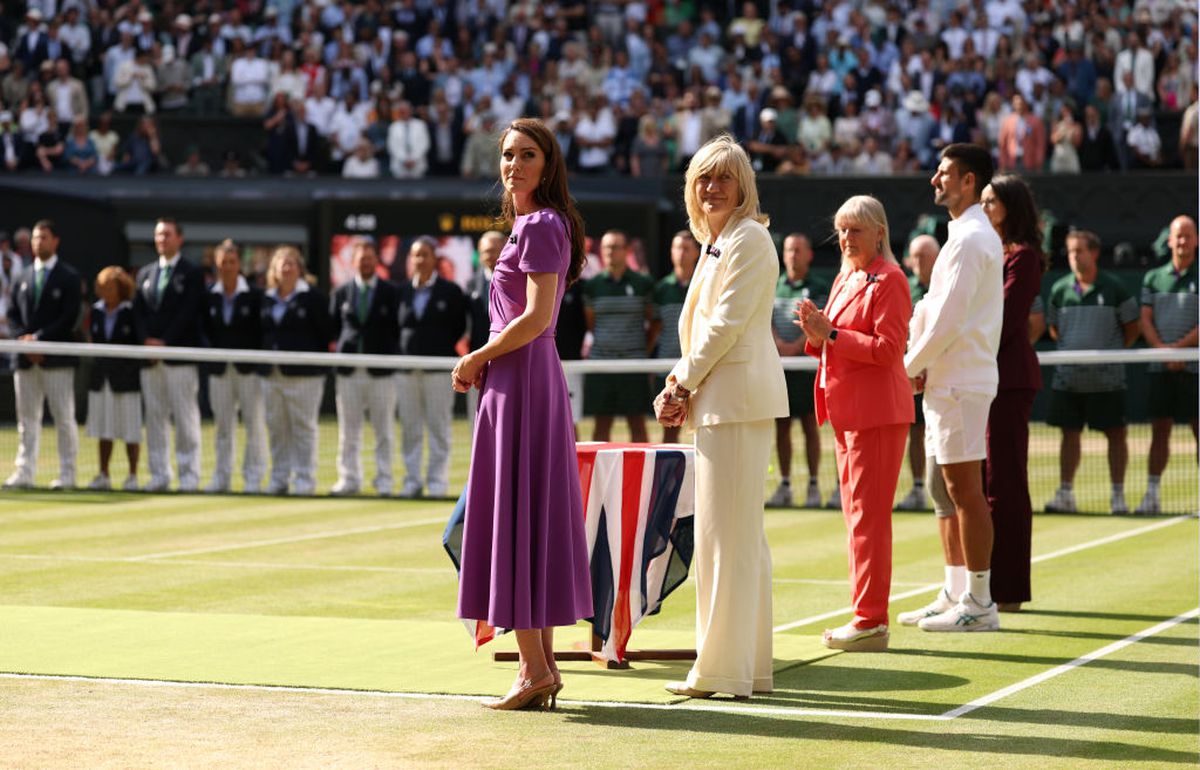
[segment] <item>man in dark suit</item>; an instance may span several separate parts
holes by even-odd
[[[292,113],[287,122],[288,127],[285,133],[285,150],[287,174],[291,175],[310,176],[314,175],[322,169],[327,155],[325,142],[314,126],[307,122],[305,104],[303,100],[295,99],[292,103]]]
[[[260,490],[266,471],[266,431],[260,367],[256,364],[219,362],[202,364],[202,369],[208,377],[208,389],[216,430],[215,450],[216,468],[206,492],[221,493],[229,491],[232,478],[237,417],[240,412],[245,434],[242,467],[245,492],[254,493]],[[206,295],[203,313],[203,328],[208,346],[215,348],[256,350],[261,348],[262,337],[261,320],[262,291],[250,284],[241,273],[241,256],[236,243],[227,239],[218,245],[215,251],[217,280]]]
[[[60,472],[50,488],[67,489],[75,487],[77,440],[75,413],[74,376],[78,358],[30,353],[18,356],[18,369],[15,375],[15,388],[19,441],[14,473],[4,483],[4,488],[28,488],[34,485],[44,402],[48,403],[57,431]],[[79,274],[57,257],[59,238],[53,221],[41,220],[35,224],[32,233],[33,263],[27,267],[17,281],[8,313],[10,333],[15,339],[34,342],[74,342],[74,330],[80,311],[81,287]]]
[[[134,306],[146,335],[146,346],[202,347],[201,317],[205,296],[204,276],[201,268],[182,258],[183,230],[175,219],[163,217],[157,220],[153,234],[158,260],[138,270]],[[169,459],[168,422],[173,422],[180,491],[196,491],[200,477],[200,415],[198,401],[199,380],[197,364],[177,361],[152,361],[141,371],[148,463],[151,476],[145,490],[164,491],[169,488],[173,473]]]
[[[1089,104],[1084,109],[1084,122],[1082,139],[1078,151],[1081,167],[1085,171],[1095,171],[1120,170],[1120,160],[1111,133],[1102,123],[1099,111],[1096,106]]]
[[[48,59],[48,35],[42,28],[42,14],[40,10],[30,9],[26,15],[28,30],[17,43],[13,57],[23,62],[27,73],[36,74],[39,70],[41,63]]]
[[[429,176],[458,176],[460,162],[466,141],[461,116],[443,100],[434,104],[434,118],[429,121],[428,128],[431,144],[429,155]]]
[[[375,438],[376,475],[372,485],[381,496],[391,496],[393,489],[394,422],[397,394],[393,369],[359,367],[339,367],[336,382],[336,403],[339,431],[337,462],[338,480],[330,491],[336,495],[356,494],[361,488],[363,475],[360,451],[364,410],[370,420]],[[353,243],[352,259],[356,274],[353,280],[342,284],[332,295],[330,309],[336,332],[336,352],[383,355],[396,355],[399,344],[399,288],[376,275],[379,263],[375,242],[364,238]]]
[[[474,351],[486,344],[490,337],[490,285],[493,272],[506,240],[502,232],[492,230],[484,233],[480,238],[478,244],[479,265],[468,287],[467,294],[469,321],[469,333],[468,342],[470,350]],[[479,389],[473,388],[467,392],[467,411],[468,417],[473,427],[478,401]]]
[[[465,298],[458,286],[436,275],[436,241],[424,235],[412,243],[407,259],[409,280],[400,286],[399,330],[401,355],[457,357],[456,344],[466,331],[467,311]],[[445,384],[445,372],[410,370],[398,374],[399,411],[406,476],[401,497],[416,497],[422,494],[421,459],[424,430],[429,429],[430,453],[424,487],[425,495],[432,497],[444,497],[448,490],[448,472],[453,393]]]

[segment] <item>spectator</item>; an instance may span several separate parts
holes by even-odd
[[[354,152],[368,125],[368,117],[371,106],[369,102],[359,103],[356,92],[352,90],[346,93],[343,100],[336,109],[331,122],[329,137],[331,160],[338,173],[345,159]]]
[[[1127,131],[1126,140],[1130,155],[1130,167],[1136,169],[1157,167],[1162,165],[1162,141],[1153,123],[1153,113],[1150,107],[1140,107],[1137,112],[1137,122]]]
[[[269,92],[271,97],[281,92],[287,95],[288,100],[303,99],[307,97],[309,92],[309,81],[306,74],[297,69],[295,53],[292,49],[284,49],[279,62],[278,70],[272,74]]]
[[[374,149],[370,141],[364,137],[360,139],[354,153],[346,158],[342,170],[342,178],[353,179],[376,179],[381,177],[382,173],[380,164],[374,153]]]
[[[674,113],[669,120],[670,132],[675,138],[677,161],[675,165],[677,170],[686,169],[688,162],[704,142],[706,134],[711,131],[711,127],[706,125],[706,117],[700,106],[694,90],[688,90],[683,94]]]
[[[155,69],[159,98],[159,107],[166,111],[177,111],[189,106],[190,74],[187,62],[177,56],[175,47],[169,45],[165,46],[155,42]]]
[[[285,139],[285,175],[312,176],[322,170],[328,155],[326,143],[315,127],[307,121],[305,102],[297,100],[290,105],[291,113],[285,123],[286,128]]]
[[[633,144],[630,156],[631,176],[636,177],[660,178],[666,174],[670,166],[670,154],[657,121],[652,114],[642,115],[638,122],[638,134]]]
[[[772,108],[764,108],[760,114],[760,130],[752,140],[747,143],[747,150],[751,159],[752,165],[756,172],[763,173],[773,173],[786,153],[788,143],[786,138],[777,128],[777,112]]]
[[[264,399],[271,463],[267,494],[311,495],[315,492],[318,443],[318,421],[326,374],[321,367],[297,365],[275,365],[264,378]],[[268,271],[268,288],[262,302],[261,315],[263,350],[328,352],[332,336],[328,298],[308,280],[299,250],[291,246],[281,246],[273,253]]]
[[[18,121],[23,141],[30,146],[36,145],[40,136],[51,128],[51,123],[49,119],[49,109],[40,83],[35,83],[31,86],[26,100],[22,103]]]
[[[371,483],[379,495],[386,497],[393,493],[392,463],[395,439],[394,421],[397,393],[394,369],[360,367],[339,367],[336,379],[338,426],[337,481],[331,490],[334,495],[356,495],[362,487],[363,474],[360,449],[364,411],[370,420],[375,440],[376,475]],[[330,314],[333,319],[337,353],[393,355],[399,350],[399,311],[400,293],[396,286],[380,277],[377,249],[372,241],[360,238],[352,248],[355,277],[338,288],[331,297]]]
[[[862,151],[856,156],[853,162],[854,173],[865,176],[888,176],[892,174],[892,168],[893,159],[891,155],[880,148],[875,137],[869,135],[864,142]]]
[[[75,486],[77,443],[74,384],[76,358],[32,354],[18,355],[18,367],[14,382],[18,423],[18,447],[14,471],[3,484],[6,489],[31,487],[35,484],[43,406],[47,402],[56,427],[58,443],[59,475],[49,486],[53,489],[70,489]],[[70,342],[80,311],[81,282],[78,273],[58,257],[59,238],[54,222],[42,220],[35,224],[32,233],[33,257],[19,279],[7,311],[9,332],[15,339],[24,341]]]
[[[574,133],[576,142],[580,148],[578,164],[580,173],[595,174],[606,173],[611,167],[614,140],[616,135],[616,125],[612,113],[608,108],[602,95],[596,95],[588,99],[586,109],[576,124]]]
[[[857,103],[852,101],[844,105],[842,113],[832,122],[832,141],[856,154],[860,145],[860,138],[863,133],[862,121],[858,114]]]
[[[1189,72],[1181,67],[1178,53],[1172,52],[1167,55],[1165,65],[1158,78],[1157,87],[1158,102],[1161,109],[1167,112],[1176,113],[1181,112],[1187,107],[1192,85],[1194,81]]]
[[[270,68],[266,60],[259,58],[254,46],[245,46],[236,38],[233,47],[235,54],[229,69],[229,112],[236,117],[259,117],[265,111],[271,81]]]
[[[231,485],[235,455],[235,435],[237,419],[240,412],[245,438],[242,467],[243,491],[251,494],[260,492],[266,472],[266,429],[264,419],[263,383],[260,368],[256,364],[219,362],[202,365],[208,377],[209,396],[215,424],[215,467],[213,476],[205,491],[212,493],[228,492]],[[215,248],[216,280],[205,298],[202,320],[206,340],[213,348],[258,350],[262,347],[262,291],[251,286],[241,272],[241,257],[237,244],[227,238]]]
[[[498,148],[500,140],[500,133],[494,113],[486,112],[479,116],[480,125],[467,139],[461,162],[461,176],[466,179],[498,179],[500,173]]]
[[[134,132],[128,137],[121,151],[121,160],[114,170],[120,173],[130,173],[136,175],[146,175],[160,170],[167,165],[162,153],[157,126],[152,117],[147,115],[142,117],[138,122]]]
[[[64,166],[74,174],[83,175],[93,175],[97,173],[97,167],[99,156],[94,144],[89,136],[86,118],[79,117],[75,120],[70,134],[66,141],[63,156]]]
[[[1200,137],[1200,102],[1197,98],[1197,87],[1194,82],[1191,88],[1191,100],[1183,115],[1181,122],[1179,141],[1179,151],[1184,169],[1197,169],[1198,149]]]
[[[803,507],[820,508],[822,503],[819,485],[819,471],[821,452],[821,442],[814,409],[813,392],[815,377],[812,373],[788,369],[785,373],[789,404],[789,416],[775,419],[776,446],[779,462],[780,484],[767,502],[768,507],[792,507],[794,494],[791,485],[792,449],[791,426],[793,419],[799,420],[804,434],[806,464],[809,478]],[[819,307],[824,307],[828,299],[829,287],[827,282],[809,274],[813,253],[810,240],[804,234],[792,233],[783,240],[783,269],[776,285],[772,322],[775,345],[781,357],[799,357],[804,355],[805,337],[801,329],[794,322],[797,304],[809,298]]]
[[[912,90],[904,97],[901,110],[896,113],[897,139],[906,140],[922,169],[932,168],[934,156],[931,143],[936,125],[933,117],[929,112],[929,102],[920,90]]]
[[[120,144],[120,138],[112,127],[112,112],[106,111],[100,115],[96,128],[89,133],[89,137],[97,151],[97,173],[106,177],[112,172],[116,164],[118,148]]]
[[[1108,463],[1112,486],[1111,509],[1114,514],[1129,513],[1124,495],[1124,480],[1128,456],[1126,433],[1125,372],[1121,363],[1059,367],[1055,368],[1047,423],[1061,428],[1060,485],[1053,498],[1045,507],[1048,512],[1075,512],[1076,504],[1072,489],[1081,454],[1081,436],[1084,425],[1105,433],[1108,443]],[[1099,271],[1100,239],[1090,231],[1073,231],[1066,237],[1067,253],[1072,273],[1055,282],[1050,291],[1046,316],[1049,332],[1060,350],[1094,350],[1127,348],[1138,338],[1138,304],[1117,278]]]
[[[305,109],[308,121],[322,137],[328,137],[332,131],[332,125],[333,117],[338,107],[338,102],[329,95],[324,81],[319,81],[313,85],[311,93],[304,101]]]
[[[398,399],[406,477],[399,496],[407,498],[426,497],[442,498],[447,495],[453,397],[453,390],[446,387],[443,372],[412,370],[397,374]],[[436,270],[436,241],[425,235],[413,242],[407,257],[408,278],[400,285],[399,313],[400,355],[457,357],[455,346],[467,329],[467,307],[465,297],[456,284],[439,276]],[[424,476],[421,472],[422,447],[426,430],[429,437],[429,455]]]
[[[82,82],[71,76],[68,59],[60,59],[54,63],[56,77],[46,87],[46,94],[49,104],[54,108],[60,122],[59,131],[65,136],[76,119],[80,118],[87,122],[88,114],[88,106]]]
[[[133,35],[128,32],[122,32],[119,44],[108,48],[104,55],[103,72],[106,89],[110,98],[115,98],[119,89],[117,81],[117,76],[123,64],[135,61],[137,53]]]
[[[1142,282],[1140,319],[1142,333],[1151,348],[1196,348],[1198,343],[1197,268],[1196,264],[1197,234],[1195,219],[1181,214],[1171,222],[1169,230],[1170,262],[1147,272]],[[1150,365],[1148,402],[1152,433],[1148,467],[1147,491],[1134,513],[1144,515],[1159,514],[1161,477],[1170,459],[1170,440],[1173,423],[1190,424],[1194,439],[1200,440],[1197,433],[1198,369],[1195,361]]]
[[[0,80],[0,101],[14,109],[25,102],[28,96],[30,88],[30,82],[26,75],[24,64],[20,59],[12,60],[10,69]]]
[[[1050,173],[1061,173],[1074,174],[1081,172],[1081,160],[1079,154],[1079,149],[1082,143],[1083,131],[1068,103],[1063,103],[1059,108],[1051,133],[1051,142],[1053,146],[1049,167]]]
[[[65,143],[59,132],[55,112],[51,108],[47,113],[47,128],[38,138],[35,150],[35,156],[42,170],[48,172],[65,168]]]
[[[411,103],[402,100],[396,107],[396,118],[389,128],[388,141],[391,175],[397,178],[419,178],[425,175],[428,165],[427,157],[430,147],[429,131],[424,121],[414,117]]]
[[[1084,44],[1080,41],[1070,43],[1067,47],[1068,54],[1066,60],[1059,64],[1057,73],[1064,83],[1068,92],[1078,105],[1085,105],[1091,100],[1095,92],[1097,77],[1096,68],[1092,61],[1084,56]]]
[[[1097,171],[1120,170],[1120,162],[1110,131],[1102,124],[1100,112],[1094,104],[1088,104],[1084,109],[1084,119],[1078,151],[1080,166],[1083,171]]]
[[[117,112],[128,112],[134,114],[154,114],[156,107],[153,96],[157,88],[157,81],[148,50],[138,50],[133,59],[122,61],[118,67],[113,80],[116,91],[113,107]]]
[[[655,319],[653,303],[654,281],[648,276],[630,268],[628,264],[628,238],[623,231],[609,230],[601,239],[600,252],[604,270],[586,282],[584,293],[587,326],[594,336],[590,357],[595,360],[645,358],[656,348],[662,321]],[[625,415],[633,441],[643,443],[648,440],[644,415],[653,398],[650,380],[646,374],[592,374],[585,377],[584,412],[595,416],[593,441],[609,441],[614,415]]]
[[[185,162],[176,167],[175,172],[176,176],[195,177],[206,177],[211,174],[211,170],[208,164],[203,161],[199,147],[193,144],[188,146],[185,151]]]
[[[1001,123],[998,152],[998,166],[1000,171],[1041,171],[1044,165],[1047,144],[1045,127],[1042,119],[1031,111],[1028,99],[1021,93],[1012,96],[1012,111]]]
[[[826,113],[826,104],[820,97],[810,96],[805,101],[805,113],[799,123],[797,141],[804,146],[810,156],[815,156],[825,151],[832,141],[832,125]]]
[[[666,329],[667,333],[659,335],[655,358],[677,361],[682,355],[678,333],[679,319],[684,307],[688,290],[699,258],[699,245],[690,230],[685,229],[677,232],[672,239],[670,249],[671,272],[655,284],[653,299],[655,317],[662,329]],[[677,443],[681,429],[677,426],[669,427],[665,426],[662,435],[662,443]],[[666,385],[665,377],[656,377],[655,390],[661,391]]]
[[[222,178],[244,178],[248,175],[246,169],[242,166],[240,156],[237,150],[233,149],[229,149],[224,154],[222,160],[222,166],[217,175]]]
[[[28,8],[25,18],[27,31],[19,38],[14,51],[14,59],[21,61],[26,72],[37,72],[42,62],[49,59],[48,36],[42,26],[43,18],[42,12],[35,8]]]
[[[780,175],[801,176],[806,176],[812,173],[811,164],[803,145],[799,144],[789,145],[784,158],[776,169],[776,173]]]
[[[1152,99],[1155,92],[1155,68],[1154,55],[1144,45],[1141,34],[1135,30],[1131,30],[1126,37],[1126,48],[1117,53],[1113,74],[1114,82],[1119,96],[1131,88],[1148,99]],[[1124,79],[1126,73],[1132,75],[1132,81]]]
[[[211,115],[219,112],[223,104],[223,87],[228,71],[228,61],[225,56],[217,53],[214,49],[213,39],[207,36],[200,45],[200,49],[190,56],[190,74],[192,89],[190,98],[192,111],[202,115]]]
[[[923,407],[923,393],[916,393],[914,397],[915,420],[909,429],[908,460],[914,487],[896,506],[897,510],[928,510],[929,503],[926,497],[925,480],[929,477],[932,486],[942,485],[940,469],[936,468],[936,462],[931,463],[933,474],[927,474],[927,459],[925,447],[925,421]],[[911,271],[908,279],[911,301],[916,315],[916,307],[928,291],[934,264],[938,256],[940,247],[933,235],[923,234],[916,236],[910,243],[904,265]],[[941,517],[948,516],[948,505],[938,512]]]

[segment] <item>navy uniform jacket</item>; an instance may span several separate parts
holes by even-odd
[[[248,287],[234,296],[232,318],[227,325],[224,319],[224,294],[219,282],[214,288],[206,293],[203,317],[203,330],[208,346],[214,348],[259,350],[262,346],[261,310],[263,292],[255,287]],[[230,365],[226,362],[202,364],[202,369],[209,375],[224,375]],[[237,363],[233,365],[240,374],[252,373],[261,369],[260,365],[249,363]]]
[[[399,328],[397,319],[399,310],[399,291],[396,285],[377,277],[368,308],[366,322],[360,322],[358,313],[359,289],[355,280],[348,281],[337,289],[331,298],[330,313],[334,326],[337,352],[391,355],[397,354],[399,349]],[[383,368],[368,368],[370,376],[387,376],[393,374],[395,370]],[[339,367],[338,374],[350,374],[352,369],[348,367]]]
[[[304,291],[294,291],[286,303],[286,310],[277,324],[271,310],[282,301],[271,291],[263,295],[260,315],[262,330],[262,349],[268,350],[328,352],[330,342],[333,338],[333,326],[329,313],[328,301],[325,295],[314,287]],[[280,373],[287,376],[321,376],[327,369],[317,366],[292,365],[280,365]]]
[[[15,339],[27,334],[33,334],[38,341],[57,342],[75,342],[73,333],[81,310],[81,286],[79,274],[59,257],[54,267],[45,277],[40,301],[34,306],[35,282],[35,264],[27,265],[16,282],[8,312],[11,336]],[[46,356],[41,365],[46,368],[72,367],[78,365],[78,357]],[[23,370],[33,365],[26,356],[20,354],[17,365]]]
[[[202,347],[201,317],[206,289],[202,269],[180,257],[161,300],[156,296],[159,276],[159,263],[157,259],[137,272],[134,307],[146,337],[161,339],[167,346]],[[165,365],[184,366],[196,366],[191,362],[166,360]]]
[[[467,308],[465,296],[457,285],[438,276],[434,278],[429,300],[421,317],[417,317],[414,305],[415,292],[410,280],[400,285],[400,352],[403,355],[456,357],[455,347],[466,331],[467,317]]]
[[[143,345],[144,338],[131,302],[123,302],[118,307],[111,337],[105,336],[105,306],[102,300],[94,304],[90,316],[89,338],[94,343],[134,345]],[[96,357],[89,375],[88,390],[101,391],[106,381],[114,393],[138,392],[140,385],[140,371],[144,365],[144,360],[103,357]]]
[[[487,343],[490,337],[490,279],[486,274],[485,267],[479,266],[469,286],[468,302],[470,318],[470,347],[472,351],[477,350]]]

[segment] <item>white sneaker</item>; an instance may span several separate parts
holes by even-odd
[[[1152,491],[1147,491],[1138,506],[1134,511],[1135,515],[1156,515],[1160,513],[1160,503],[1158,495]]]
[[[57,478],[51,481],[49,485],[49,489],[58,491],[74,489],[76,485],[74,478],[65,477],[63,478]]]
[[[1113,515],[1129,515],[1129,510],[1123,493],[1115,492],[1111,494],[1110,503],[1110,508]]]
[[[88,489],[93,490],[110,490],[112,487],[110,478],[107,474],[99,473],[88,483]]]
[[[1053,499],[1046,504],[1044,508],[1045,512],[1050,513],[1075,513],[1077,510],[1076,502],[1072,491],[1064,489],[1060,487],[1056,492]]]
[[[827,508],[841,510],[842,506],[840,486],[835,486],[828,499],[825,506]]]
[[[347,496],[359,494],[359,489],[358,485],[343,480],[339,480],[334,484],[330,490],[330,494],[334,496]]]
[[[773,494],[766,502],[766,507],[777,508],[792,507],[792,492],[790,484],[786,484],[780,483]]]
[[[805,508],[821,508],[822,501],[818,485],[810,483],[807,488],[805,503]]]
[[[132,474],[129,474],[124,481],[122,487],[123,491],[137,491],[139,487],[136,475]]]
[[[170,485],[170,478],[152,478],[144,485],[143,490],[147,492],[164,492],[168,490]]]
[[[913,487],[910,491],[900,502],[896,504],[896,510],[911,511],[917,511],[928,510],[928,506],[924,492],[922,488]]]
[[[954,607],[956,603],[950,595],[944,586],[938,593],[934,601],[916,610],[900,613],[896,617],[898,622],[903,625],[912,626],[916,625],[923,619],[939,615]]]
[[[10,475],[3,485],[4,489],[28,489],[33,487],[33,479],[18,471]]]
[[[994,601],[986,607],[980,606],[969,593],[965,593],[960,601],[952,608],[938,615],[922,619],[917,626],[925,631],[940,632],[994,631],[1000,628],[998,608]]]

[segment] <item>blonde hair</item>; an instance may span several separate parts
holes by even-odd
[[[835,236],[839,222],[849,222],[878,229],[880,241],[877,245],[884,259],[893,264],[899,264],[890,247],[890,232],[884,207],[878,199],[868,195],[856,195],[846,200],[834,215]],[[843,254],[841,269],[846,271],[852,268]]]
[[[124,302],[132,299],[135,292],[135,285],[134,280],[126,270],[119,266],[108,266],[99,272],[94,283],[94,292],[99,295],[102,287],[112,284],[116,284],[119,302]]]
[[[744,149],[728,134],[721,134],[703,145],[689,162],[685,177],[684,201],[689,220],[689,228],[699,243],[708,243],[711,239],[711,233],[698,196],[695,190],[695,183],[700,176],[724,173],[728,172],[736,181],[738,188],[738,203],[725,226],[727,229],[743,218],[749,218],[765,226],[769,225],[769,217],[760,211],[754,170]]]
[[[315,282],[314,276],[307,272],[303,256],[297,247],[290,245],[281,245],[273,251],[267,272],[267,285],[269,289],[277,289],[279,285],[278,272],[278,267],[285,259],[292,258],[296,260],[299,277],[311,284]]]

